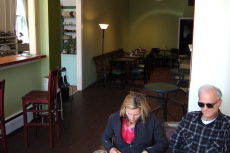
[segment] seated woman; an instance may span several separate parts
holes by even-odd
[[[105,149],[110,153],[162,153],[166,151],[168,147],[168,143],[163,132],[162,126],[157,118],[151,111],[146,99],[145,95],[139,93],[131,92],[126,97],[120,109],[120,110],[109,116],[109,119],[105,130],[102,135],[102,143]]]

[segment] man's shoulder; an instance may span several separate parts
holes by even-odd
[[[201,115],[201,111],[192,111],[190,112],[189,112],[185,115],[188,117],[196,117]]]
[[[201,111],[192,111],[190,112],[189,112],[185,115],[184,120],[189,120],[190,121],[198,119],[201,115]]]
[[[220,112],[219,115],[222,121],[223,122],[224,122],[230,125],[230,116],[228,116]]]

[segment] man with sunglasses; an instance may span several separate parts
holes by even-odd
[[[170,144],[168,152],[171,153],[230,153],[230,117],[225,115],[220,112],[219,108],[222,102],[222,95],[221,91],[217,87],[210,85],[205,85],[199,88],[198,95],[199,99],[198,104],[202,111],[196,111],[187,113],[187,114],[182,120],[178,126],[177,129],[172,136],[170,140]]]

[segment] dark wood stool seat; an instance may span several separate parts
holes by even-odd
[[[59,136],[59,122],[58,103],[57,99],[58,83],[58,70],[54,70],[49,72],[48,91],[41,91],[35,90],[31,91],[22,97],[23,112],[24,124],[24,138],[26,148],[28,145],[28,126],[35,126],[35,135],[37,135],[37,126],[48,126],[49,128],[50,147],[52,148],[53,146],[53,127],[56,126],[56,134],[58,138]],[[30,113],[34,114],[33,115],[32,120],[28,121],[27,115]]]
[[[0,126],[1,132],[0,136],[2,139],[1,138],[2,142],[2,149],[4,153],[7,153],[7,147],[6,134],[5,123],[4,108],[4,94],[5,84],[5,80],[0,80]]]

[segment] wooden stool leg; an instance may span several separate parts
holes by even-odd
[[[26,103],[23,102],[23,115],[24,129],[24,143],[26,148],[28,145],[28,136],[27,121],[27,116],[26,107]]]
[[[3,118],[1,118],[1,129],[2,143],[3,152],[6,153],[7,153],[7,147],[6,136],[5,123]]]
[[[39,107],[41,106],[34,104],[32,104],[33,106],[32,105],[33,109],[34,110],[41,109]],[[38,119],[37,120],[37,116],[36,112],[33,112],[33,118],[35,121],[36,123]],[[37,126],[34,126],[34,136],[37,136]]]
[[[59,139],[59,114],[57,110],[55,119],[56,121],[56,134]],[[58,110],[58,103],[56,103],[56,107]]]
[[[52,122],[53,124],[52,119],[52,115],[51,111],[49,111],[49,131],[50,143],[50,147],[53,148],[53,127]],[[51,110],[50,107],[52,106],[48,105],[48,110]],[[58,111],[57,112],[58,114]]]

